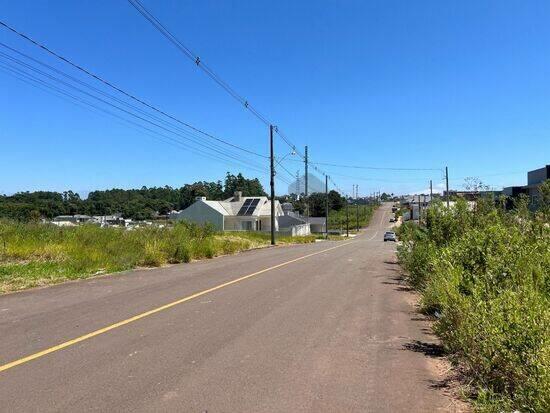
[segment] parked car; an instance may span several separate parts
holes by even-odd
[[[384,235],[384,242],[389,241],[397,242],[397,238],[395,232],[390,231],[386,231]]]
[[[394,217],[391,217],[389,221],[389,222],[393,222],[392,223],[397,221],[398,220]]]

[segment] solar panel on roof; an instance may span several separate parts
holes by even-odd
[[[260,200],[259,198],[254,198],[251,203],[250,203],[248,208],[243,215],[249,216],[252,215],[256,208]]]
[[[248,209],[248,208],[254,199],[252,198],[250,198],[245,200],[242,206],[238,212],[237,215],[245,215],[245,214]]]

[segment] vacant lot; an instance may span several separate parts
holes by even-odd
[[[138,267],[158,267],[166,264],[188,262],[192,260],[212,257],[269,245],[269,234],[257,233],[216,233],[210,228],[181,222],[170,228],[144,227],[130,231],[120,228],[101,228],[92,225],[64,228],[37,223],[19,223],[11,221],[0,221],[0,293],[4,293],[42,285],[52,284],[74,279],[85,278],[95,275],[126,270]],[[298,243],[313,242],[316,237],[279,237],[277,243]]]
[[[449,211],[441,204],[428,209],[426,225],[422,227],[408,223],[400,228],[400,236],[404,243],[399,250],[399,259],[408,273],[410,283],[421,291],[423,310],[437,317],[435,328],[452,358],[465,378],[478,410],[486,412],[550,412],[550,233],[548,209],[533,214],[527,208],[526,202],[518,202],[516,211],[508,212],[496,207],[492,200],[482,200],[471,210],[463,200]]]

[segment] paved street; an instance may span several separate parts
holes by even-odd
[[[92,411],[262,412],[415,412],[445,411],[450,402],[434,384],[438,379],[431,358],[416,350],[418,342],[431,342],[426,325],[414,311],[412,294],[399,282],[395,257],[395,244],[382,242],[383,231],[389,224],[389,205],[377,210],[370,227],[355,240],[263,249],[211,260],[74,282],[0,297],[0,367],[0,412]]]

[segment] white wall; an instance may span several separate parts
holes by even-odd
[[[202,225],[206,223],[211,223],[217,230],[222,231],[224,230],[224,216],[219,212],[215,210],[202,201],[198,201],[193,204],[184,210],[179,213],[177,219],[180,220],[185,220],[196,223]]]

